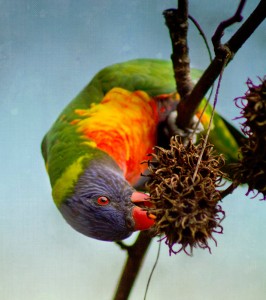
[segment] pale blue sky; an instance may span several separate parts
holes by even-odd
[[[115,245],[90,239],[76,232],[66,224],[52,202],[49,183],[40,152],[40,143],[43,136],[63,108],[84,86],[99,69],[114,62],[143,57],[169,59],[171,52],[171,45],[162,15],[163,10],[175,6],[177,1],[141,0],[126,1],[122,0],[83,0],[79,1],[69,0],[2,0],[0,4],[0,99],[0,121],[1,131],[0,166],[2,171],[0,213],[0,290],[1,300],[66,300],[111,299],[117,281],[126,255]],[[266,203],[245,197],[245,187],[225,199],[222,203],[228,217],[223,222],[224,234],[217,237],[218,247],[212,246],[212,256],[205,250],[196,250],[192,258],[182,254],[169,257],[167,247],[163,245],[159,263],[153,277],[147,299],[159,300],[164,299],[206,300],[265,299],[266,257],[266,222]],[[248,77],[256,81],[257,76],[265,76],[266,58],[265,22],[241,49],[225,72],[220,95],[218,109],[229,121],[237,115],[237,110],[232,103],[233,98],[244,94],[246,90],[245,83]],[[199,20],[209,39],[220,21],[230,16],[239,1],[191,0],[191,14]],[[191,25],[190,44],[192,66],[203,69],[208,63],[207,53],[196,30]],[[130,299],[142,299],[146,283],[155,259],[158,246],[155,239]],[[243,15],[248,15],[259,1],[249,0]],[[238,24],[226,31],[224,41],[235,31]]]

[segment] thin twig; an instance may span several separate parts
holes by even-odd
[[[149,277],[148,280],[146,287],[144,296],[144,300],[146,300],[147,294],[151,280],[153,274],[158,263],[160,254],[161,246],[161,242],[159,239],[159,245],[156,258],[155,261],[155,262],[152,269]]]
[[[177,89],[181,99],[186,98],[190,93],[193,87],[193,83],[190,76],[190,67],[189,50],[187,41],[188,23],[188,0],[179,0],[179,5],[178,9],[173,9],[165,10],[163,14],[165,18],[166,24],[169,30],[170,37],[172,42],[172,53],[171,58],[172,60],[174,73]]]
[[[196,19],[190,15],[188,17],[192,22],[199,32],[203,39],[203,40],[208,52],[210,62],[210,64],[212,60],[212,56],[209,44],[206,36],[203,30]],[[191,138],[195,135],[200,123],[204,113],[209,103],[214,89],[214,85],[212,85],[211,90],[204,107],[201,113],[195,126],[194,127],[193,131],[190,135],[190,139]]]
[[[188,17],[192,22],[199,32],[203,39],[205,45],[207,49],[210,61],[211,63],[212,59],[212,56],[209,44],[206,36],[199,23],[198,22],[193,16],[189,15]]]
[[[212,42],[214,47],[215,53],[221,46],[221,40],[224,34],[224,30],[228,27],[232,25],[237,22],[241,22],[243,18],[241,14],[243,10],[246,0],[241,0],[237,9],[234,15],[230,18],[226,20],[225,20],[219,24],[212,38]]]
[[[222,69],[219,77],[215,95],[214,102],[212,110],[212,112],[208,126],[208,128],[205,136],[204,141],[200,155],[193,175],[192,181],[194,182],[197,175],[202,158],[207,144],[209,135],[210,133],[211,127],[213,120],[215,109],[215,108],[217,104],[219,91],[224,69],[225,69],[227,62],[227,60],[225,60],[224,65]],[[229,56],[228,59],[229,61]]]
[[[233,58],[234,55],[266,17],[266,0],[261,0],[259,4],[248,18],[239,29],[225,45],[223,51],[218,51],[214,60],[206,70],[193,89],[191,93],[185,100],[180,102],[178,106],[178,116],[177,120],[179,128],[188,128],[190,121],[195,114],[197,110],[198,106],[205,95],[216,79],[219,75],[223,67],[226,56],[227,57],[229,53],[231,57],[229,61]]]
[[[131,245],[127,245],[121,241],[116,241],[115,243],[123,250],[129,251],[129,250],[132,246]]]
[[[207,38],[203,30],[198,22],[195,18],[190,15],[188,17],[192,22],[199,32],[203,39],[205,45],[208,52],[208,54],[210,62],[211,64],[213,57],[212,59],[212,54],[210,48]],[[207,102],[204,109],[203,110],[202,115],[205,110],[209,102],[212,95],[214,89],[214,85],[212,85],[211,90],[209,94]],[[198,127],[198,124],[197,124],[194,130]]]
[[[242,46],[246,41],[253,33],[259,25],[263,22],[266,17],[266,2],[265,0],[261,0],[257,7],[255,9],[248,18],[239,29],[229,40],[226,44],[227,47],[235,54]]]

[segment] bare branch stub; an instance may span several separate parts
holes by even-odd
[[[121,250],[124,250],[129,251],[129,250],[132,246],[131,245],[127,245],[121,241],[116,241],[115,243],[119,246]]]
[[[193,88],[193,84],[190,77],[190,61],[188,53],[189,49],[187,43],[188,20],[187,7],[182,10],[178,9],[173,9],[165,10],[163,14],[165,18],[167,27],[168,27],[170,36],[172,43],[173,52],[171,57],[173,64],[175,78],[178,92],[180,95],[181,99],[185,99],[192,89]]]

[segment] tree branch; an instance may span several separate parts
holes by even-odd
[[[215,53],[217,49],[218,50],[221,45],[221,38],[222,38],[224,34],[224,30],[228,27],[232,25],[237,22],[241,22],[243,18],[241,14],[243,9],[246,2],[246,0],[241,0],[236,12],[235,13],[232,17],[226,20],[221,22],[218,26],[212,38],[212,42],[214,47]]]
[[[222,46],[217,50],[216,57],[206,70],[202,76],[193,89],[191,93],[188,97],[181,101],[178,107],[178,114],[177,123],[180,128],[185,128],[189,126],[190,121],[195,114],[196,110],[202,99],[213,84],[219,75],[223,67],[225,60],[228,59],[228,55],[230,55],[229,61],[231,60],[235,54],[241,47],[266,17],[266,0],[261,0],[260,2],[253,12],[235,34],[231,38],[226,44]]]
[[[142,265],[145,255],[148,249],[152,239],[149,231],[141,231],[135,243],[131,246],[127,248],[128,253],[128,257],[123,270],[115,295],[113,299],[116,300],[124,300],[128,299],[128,297],[133,286],[136,278]]]
[[[233,192],[238,186],[237,184],[233,182],[234,183],[231,183],[229,187],[224,190],[220,191],[221,197],[224,198],[228,195],[233,193]]]
[[[188,54],[187,38],[188,24],[188,0],[178,0],[178,10],[172,9],[165,11],[164,15],[166,19],[167,26],[171,27],[171,36],[173,48],[173,52],[172,59],[176,82],[178,91],[181,97],[184,98],[189,95],[193,86],[190,75],[190,62]],[[127,300],[129,295],[142,264],[144,258],[152,239],[149,234],[150,233],[145,231],[140,233],[134,245],[125,249],[128,251],[128,257],[119,282],[114,298],[114,300]]]
[[[202,99],[219,75],[229,54],[231,60],[233,56],[265,18],[266,12],[266,0],[261,0],[258,6],[241,27],[225,45],[219,47],[215,58],[203,75],[197,84],[192,90],[193,85],[190,76],[189,61],[187,41],[187,36],[188,0],[179,0],[179,10],[167,10],[164,14],[166,19],[166,23],[169,29],[173,47],[173,51],[172,58],[177,87],[182,100],[178,106],[178,117],[177,121],[180,128],[187,128],[196,110]],[[142,264],[146,253],[151,242],[151,238],[149,232],[143,230],[139,235],[135,243],[131,246],[124,246],[124,244],[119,245],[128,252],[128,256],[113,300],[127,300],[129,295]],[[225,194],[231,192],[231,189],[224,191]]]
[[[165,10],[163,14],[165,18],[166,24],[169,30],[170,37],[172,42],[172,47],[173,51],[171,56],[177,89],[181,99],[185,99],[190,93],[193,87],[193,84],[190,75],[190,67],[189,50],[187,42],[188,22],[188,0],[179,0],[178,9],[171,9]]]

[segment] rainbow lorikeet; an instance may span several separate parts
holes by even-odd
[[[109,66],[100,71],[91,81],[70,103],[63,111],[45,136],[42,143],[42,152],[50,179],[53,197],[55,204],[66,220],[74,229],[92,238],[108,241],[115,241],[127,238],[134,230],[144,230],[150,228],[155,221],[141,207],[149,204],[146,194],[137,191],[134,187],[138,182],[146,166],[140,163],[147,159],[147,154],[152,152],[153,148],[163,136],[162,124],[167,123],[168,116],[175,109],[178,99],[173,96],[175,92],[175,84],[171,62],[162,60],[144,59],[138,59]],[[238,145],[223,119],[216,113],[210,138],[215,147],[231,161],[237,158]],[[203,126],[207,127],[210,116],[210,107],[204,114],[202,120]],[[197,79],[200,75],[200,71],[192,70],[192,78]],[[202,111],[203,104],[199,109],[198,114]]]

